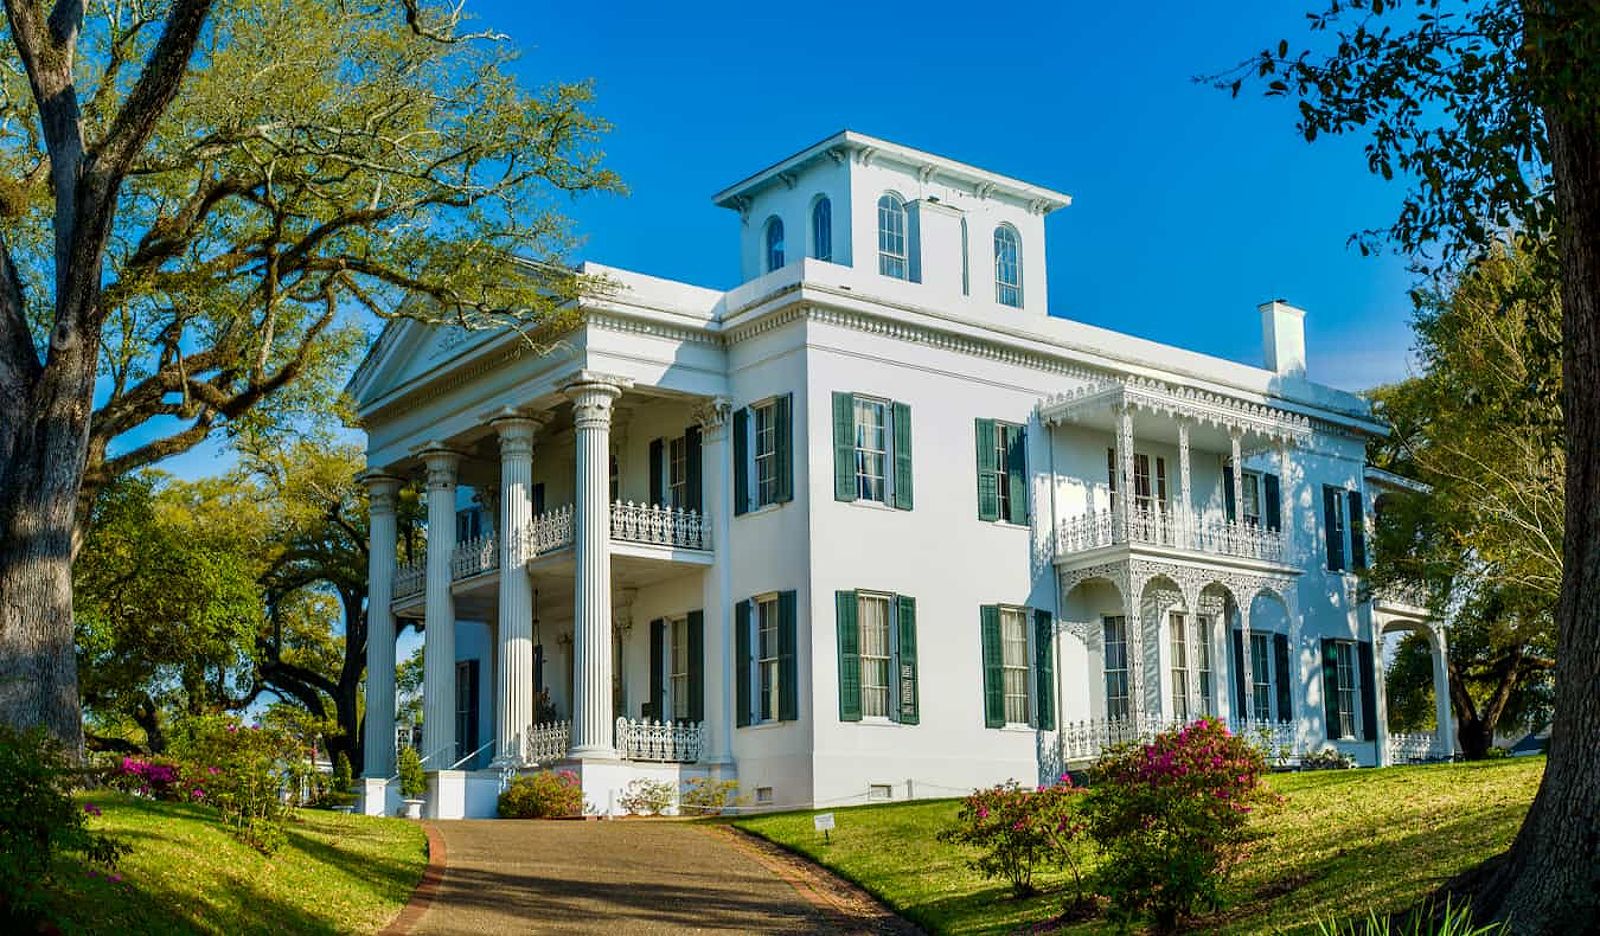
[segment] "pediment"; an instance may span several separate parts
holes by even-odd
[[[449,370],[452,362],[489,338],[493,332],[486,330],[470,330],[462,327],[430,324],[407,318],[399,318],[388,321],[347,386],[359,411],[399,390],[418,384]]]

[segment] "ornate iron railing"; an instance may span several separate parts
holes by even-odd
[[[1149,740],[1162,731],[1181,726],[1184,720],[1158,716],[1138,715],[1127,718],[1087,720],[1062,724],[1058,736],[1062,762],[1079,763],[1098,759],[1107,749],[1124,743]],[[1248,720],[1237,719],[1229,721],[1229,730],[1260,750],[1270,764],[1282,766],[1299,754],[1294,723],[1256,719]]]
[[[692,763],[698,761],[701,755],[703,740],[703,723],[682,721],[660,722],[651,719],[639,720],[619,717],[616,722],[616,746],[621,757],[628,760],[664,762]]]
[[[392,596],[394,600],[409,598],[423,592],[426,578],[426,557],[420,557],[409,562],[399,565],[394,575]]]
[[[1432,734],[1390,734],[1386,740],[1390,763],[1406,763],[1423,762],[1442,759],[1446,756],[1436,736]]]
[[[1284,538],[1281,532],[1247,522],[1197,519],[1157,508],[1138,507],[1130,511],[1126,520],[1117,512],[1107,509],[1064,520],[1057,529],[1057,552],[1063,556],[1112,545],[1139,544],[1280,562],[1284,555]]]
[[[524,764],[537,764],[558,760],[566,756],[570,745],[571,722],[563,720],[530,725],[524,732],[522,740],[522,760]]]
[[[706,550],[711,548],[709,524],[699,511],[656,505],[617,501],[611,505],[611,537],[616,540],[663,545],[687,549]]]
[[[464,541],[455,547],[452,554],[451,568],[452,580],[457,580],[495,570],[498,566],[498,551],[496,539],[493,535],[485,535]]]
[[[526,551],[528,556],[536,556],[569,546],[574,542],[575,532],[572,505],[567,505],[544,513],[533,519],[527,532]]]

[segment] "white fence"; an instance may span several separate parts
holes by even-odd
[[[522,759],[524,764],[544,763],[565,758],[570,746],[571,722],[563,720],[530,725],[524,733],[522,741]]]
[[[1057,549],[1061,556],[1113,545],[1138,544],[1280,562],[1284,554],[1282,532],[1251,523],[1222,520],[1204,520],[1152,507],[1135,507],[1126,520],[1117,512],[1104,510],[1064,520],[1057,531]]]
[[[1386,740],[1390,763],[1421,762],[1444,759],[1446,755],[1436,736],[1432,734],[1390,734]]]
[[[1183,721],[1151,716],[1136,716],[1122,719],[1087,720],[1062,724],[1057,735],[1061,761],[1067,764],[1095,761],[1108,749],[1128,742],[1147,741],[1159,732],[1182,726]],[[1257,719],[1229,721],[1229,730],[1260,750],[1270,765],[1283,766],[1298,756],[1299,751],[1293,723]]]
[[[643,761],[690,763],[698,761],[701,755],[703,738],[703,722],[660,722],[653,720],[635,720],[620,716],[616,722],[616,746],[621,757],[628,760]]]
[[[709,525],[699,511],[640,503],[618,501],[611,505],[611,537],[616,540],[663,545],[686,549],[705,550],[711,548]]]

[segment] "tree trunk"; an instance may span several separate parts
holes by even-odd
[[[1482,760],[1486,755],[1488,749],[1493,745],[1494,726],[1481,719],[1457,719],[1457,741],[1461,747],[1465,760]]]
[[[1476,891],[1476,913],[1509,921],[1516,932],[1545,934],[1590,932],[1600,914],[1600,253],[1600,120],[1592,111],[1592,84],[1585,82],[1574,103],[1558,102],[1545,108],[1558,215],[1563,309],[1563,396],[1568,444],[1563,583],[1557,610],[1554,713],[1548,758],[1540,789],[1509,853],[1461,881],[1462,889]],[[1538,62],[1535,74],[1588,74],[1594,62],[1567,59]],[[1553,26],[1536,5],[1527,5],[1531,46]]]

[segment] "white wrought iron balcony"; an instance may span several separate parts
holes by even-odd
[[[700,511],[656,505],[618,501],[611,505],[611,539],[697,550],[709,550],[711,546],[710,528],[705,516]]]
[[[420,594],[424,591],[426,576],[426,564],[425,555],[399,565],[396,570],[393,585],[393,601],[399,601]]]
[[[526,553],[530,558],[570,546],[574,541],[575,532],[573,506],[567,505],[544,513],[534,518],[527,531]]]
[[[682,721],[660,722],[651,719],[639,720],[619,717],[616,722],[615,745],[622,759],[639,761],[693,763],[699,760],[703,745],[703,723]]]
[[[549,763],[566,757],[570,746],[571,722],[564,720],[532,724],[524,732],[521,740],[522,764],[527,765]]]
[[[1104,510],[1062,521],[1057,532],[1057,558],[1116,545],[1142,545],[1282,563],[1285,552],[1283,532],[1247,522],[1202,519],[1153,508],[1139,507],[1132,510],[1126,520],[1116,511]]]
[[[497,569],[499,564],[499,553],[496,538],[490,534],[467,540],[457,545],[452,554],[451,571],[453,581],[467,578]]]

